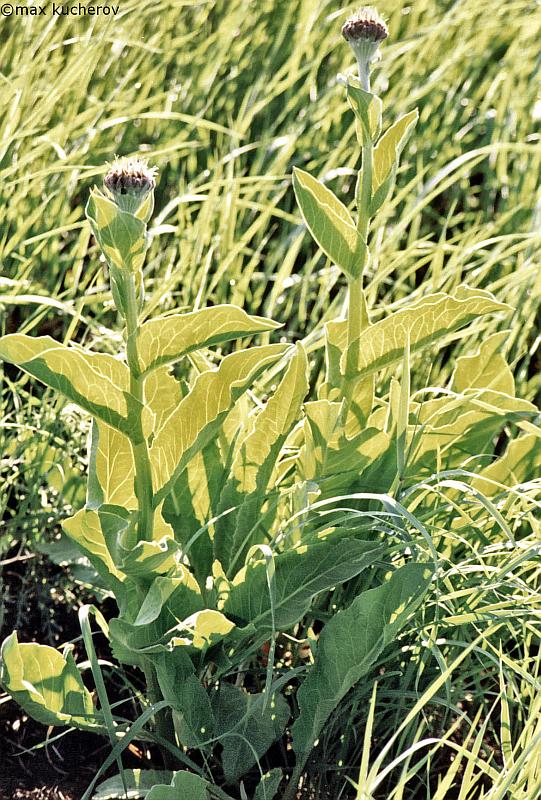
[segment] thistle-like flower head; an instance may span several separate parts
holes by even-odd
[[[130,195],[135,196],[140,200],[155,188],[156,183],[155,178],[157,171],[156,167],[149,167],[147,160],[134,157],[124,157],[114,161],[104,179],[105,187],[115,196]]]
[[[354,51],[359,67],[359,76],[364,88],[368,91],[370,90],[369,73],[369,66],[377,52],[380,44],[388,35],[388,29],[384,20],[373,7],[363,7],[355,14],[346,20],[342,28],[342,34]]]

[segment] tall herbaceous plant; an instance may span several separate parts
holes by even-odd
[[[355,120],[361,163],[356,186],[354,215],[319,179],[299,169],[294,172],[293,185],[302,216],[315,242],[344,276],[349,299],[346,316],[325,325],[325,374],[310,393],[307,356],[302,343],[238,347],[224,356],[227,343],[265,333],[271,340],[280,323],[226,304],[146,320],[143,269],[154,202],[155,170],[137,158],[119,159],[106,175],[103,188],[92,190],[85,213],[107,264],[112,296],[124,328],[123,351],[114,356],[40,337],[13,334],[0,338],[0,356],[74,402],[93,417],[86,505],[63,524],[64,531],[87,558],[119,609],[109,621],[93,605],[81,608],[80,623],[96,689],[96,701],[84,684],[71,650],[19,642],[15,631],[2,644],[2,684],[16,702],[43,725],[72,726],[110,737],[113,751],[84,797],[90,797],[104,770],[116,762],[120,773],[102,786],[101,795],[159,798],[226,796],[250,773],[251,787],[272,744],[285,737],[293,744],[293,773],[274,769],[256,785],[254,798],[294,797],[307,761],[334,709],[411,619],[438,567],[430,536],[401,503],[409,471],[421,472],[456,465],[463,438],[478,429],[483,448],[490,449],[496,423],[533,414],[533,407],[514,398],[509,369],[500,354],[501,333],[484,343],[479,353],[458,363],[450,387],[423,406],[410,397],[409,364],[415,352],[461,334],[483,314],[508,311],[487,292],[461,285],[453,294],[433,294],[371,323],[362,281],[370,260],[370,225],[392,191],[399,157],[416,124],[417,110],[382,125],[382,101],[370,89],[370,65],[388,32],[384,21],[373,9],[361,9],[342,29],[357,58],[358,75],[340,78]],[[92,640],[91,619],[106,636],[118,667],[139,668],[147,686],[136,723],[123,718],[123,706],[112,708]],[[311,657],[279,662],[275,642],[281,632],[306,640],[308,622],[334,606],[326,600],[345,583],[356,588],[339,610],[329,615],[319,637],[311,636]],[[138,774],[122,769],[122,752],[134,738],[156,741],[164,752],[164,770]],[[398,366],[402,371],[382,397],[375,397],[377,376]],[[282,375],[273,394],[264,402],[256,394],[269,372]],[[345,494],[356,513],[345,515],[337,498]],[[486,364],[499,358],[498,377]]]

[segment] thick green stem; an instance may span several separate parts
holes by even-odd
[[[357,230],[362,243],[359,252],[359,264],[357,277],[351,278],[348,282],[347,341],[347,350],[345,371],[342,381],[342,395],[346,401],[346,412],[350,405],[358,374],[359,350],[359,338],[362,331],[368,324],[368,315],[366,301],[363,288],[364,274],[368,252],[366,244],[369,230],[372,186],[373,152],[373,142],[369,131],[363,131],[362,164],[361,184],[358,199],[358,215]]]
[[[130,371],[130,393],[134,400],[129,411],[132,416],[136,433],[136,441],[132,442],[135,468],[135,479],[134,484],[136,497],[138,502],[138,522],[137,527],[138,539],[151,541],[153,537],[153,493],[151,468],[147,444],[143,431],[143,423],[142,416],[144,405],[143,380],[141,376],[137,351],[138,316],[136,288],[134,274],[127,276],[125,296],[127,345],[127,358]]]

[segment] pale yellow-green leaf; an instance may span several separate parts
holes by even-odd
[[[33,718],[46,725],[72,725],[80,728],[95,729],[99,724],[90,693],[85,687],[71,654],[65,657],[57,650],[51,647],[34,643],[19,643],[15,631],[3,641],[1,653],[1,681],[3,686],[17,703]]]
[[[287,345],[268,345],[234,353],[225,358],[218,369],[203,373],[197,378],[191,391],[169,416],[155,437],[150,452],[156,501],[162,501],[175,479],[185,467],[188,462],[216,433],[226,415],[241,395],[264,370],[284,354]]]
[[[174,775],[171,785],[164,785],[160,784],[154,785],[148,794],[145,800],[209,800],[210,795],[207,789],[210,785],[206,780],[193,773],[185,771],[178,771]]]
[[[503,355],[499,352],[509,338],[510,331],[501,331],[487,338],[481,345],[477,353],[473,355],[460,357],[457,361],[455,370],[453,375],[452,386],[458,393],[471,388],[488,388],[512,396],[516,393],[513,375]]]
[[[182,628],[186,629],[186,633],[181,636],[175,636],[171,641],[172,646],[189,646],[199,650],[203,649],[215,644],[229,634],[235,626],[230,620],[218,611],[210,609],[205,609],[195,613],[183,621]]]
[[[106,354],[90,353],[75,345],[67,346],[59,343],[48,337],[32,337],[21,334],[12,334],[0,338],[0,359],[16,364],[31,375],[65,395],[69,399],[99,419],[129,435],[133,426],[128,417],[129,371],[126,365],[119,359]],[[135,398],[130,399],[135,403]]]
[[[255,491],[259,471],[273,449],[289,431],[298,418],[300,406],[309,388],[307,371],[308,367],[306,355],[301,344],[297,342],[296,351],[289,365],[286,374],[273,395],[255,419],[254,428],[240,446],[232,467],[232,472],[237,484],[237,492],[248,493]]]
[[[405,342],[409,340],[411,354],[442,339],[467,325],[482,315],[489,313],[509,310],[508,306],[499,302],[487,292],[462,286],[456,290],[454,296],[441,293],[427,296],[415,303],[390,315],[363,331],[358,339],[359,347],[358,374],[368,375],[389,366],[403,358]],[[344,353],[347,341],[347,326],[344,321],[328,323],[328,335],[334,346],[340,348]],[[345,370],[345,358],[342,354],[341,369]]]
[[[62,526],[64,531],[78,546],[105,579],[113,579],[118,582],[122,582],[125,577],[115,564],[107,545],[98,512],[92,510],[82,509],[73,516],[63,521]]]
[[[151,371],[144,381],[144,393],[145,405],[149,411],[149,417],[151,424],[151,431],[155,432],[161,429],[165,421],[182,400],[180,384],[169,371],[168,367],[164,366]]]
[[[372,171],[372,212],[379,208],[385,198],[401,152],[418,119],[418,111],[414,110],[405,115],[398,120],[382,135],[374,149]]]
[[[176,314],[153,319],[143,324],[140,330],[137,342],[140,368],[142,372],[147,372],[162,364],[175,362],[194,350],[219,344],[241,337],[279,328],[281,324],[262,317],[249,315],[238,307],[224,304],[184,314]]]
[[[135,472],[132,447],[129,440],[125,435],[101,421],[97,421],[97,436],[95,450],[95,466],[96,476],[102,492],[102,503],[120,505],[129,510],[137,509],[137,502],[134,489],[134,482]]]
[[[472,482],[473,486],[484,495],[493,496],[504,491],[504,487],[512,487],[528,481],[539,476],[541,469],[541,429],[537,434],[533,433],[521,436],[511,441],[505,453],[483,469],[479,471],[478,476]]]
[[[295,168],[293,175],[293,184],[297,201],[306,224],[313,238],[330,260],[350,277],[354,277],[359,274],[362,257],[366,245],[359,236],[350,213],[334,194],[319,181],[305,171]]]

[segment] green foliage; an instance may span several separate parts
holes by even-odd
[[[151,703],[163,696],[172,709],[175,746],[201,749],[209,782],[190,773],[136,778],[157,797],[208,796],[214,772],[235,782],[265,758],[269,732],[279,738],[288,720],[296,731],[317,729],[326,764],[340,733],[365,724],[366,670],[379,668],[388,715],[377,715],[377,741],[386,741],[386,718],[403,719],[420,686],[447,676],[426,719],[485,695],[497,658],[507,671],[501,689],[502,729],[514,724],[508,702],[538,689],[538,679],[492,649],[491,632],[477,645],[487,656],[479,679],[478,650],[453,688],[448,665],[482,622],[506,616],[515,645],[528,630],[523,662],[533,673],[536,629],[529,610],[536,604],[536,475],[540,467],[534,320],[540,292],[536,274],[537,225],[534,206],[539,160],[532,116],[536,95],[528,80],[537,58],[537,40],[518,19],[535,14],[520,1],[503,25],[488,3],[457,9],[389,6],[391,28],[402,30],[404,45],[389,52],[374,85],[378,91],[393,73],[386,105],[394,122],[382,136],[382,101],[347,82],[361,146],[373,140],[369,204],[360,205],[364,162],[354,209],[352,177],[358,158],[351,119],[330,80],[342,63],[328,30],[335,16],[306,2],[249,9],[235,2],[161,11],[160,31],[155,30],[156,8],[127,15],[122,73],[141,75],[139,94],[125,80],[117,93],[108,35],[91,47],[61,21],[54,31],[43,31],[44,46],[16,56],[0,130],[0,174],[9,193],[1,249],[7,277],[0,286],[6,309],[25,307],[25,334],[34,334],[56,314],[55,337],[79,341],[84,326],[86,349],[45,337],[11,334],[0,342],[0,354],[93,416],[86,509],[76,492],[65,530],[119,606],[108,633],[116,660],[143,668]],[[152,227],[148,209],[129,215],[98,191],[89,200],[88,218],[110,271],[105,283],[81,216],[86,177],[79,165],[110,155],[113,128],[116,148],[128,153],[142,142],[163,161],[159,216]],[[88,697],[82,692],[84,716],[56,706],[32,673],[31,691],[4,662],[3,684],[27,711],[48,724],[85,724]],[[374,790],[401,797],[411,774],[424,786],[415,721],[423,727],[423,707],[403,730],[404,782],[398,789],[383,758],[369,779]],[[57,410],[50,396],[32,398],[26,379],[8,367],[5,394],[15,431],[40,426],[36,406]],[[505,734],[506,780],[516,793],[537,791],[535,769],[524,775],[521,758],[538,733],[530,724],[525,735]],[[437,589],[419,580],[406,599],[390,589],[416,565],[397,566],[410,557],[426,561],[430,537],[440,556]],[[325,622],[310,668],[298,659],[276,664],[275,640],[280,634],[313,640],[313,620]],[[473,719],[475,766],[465,747],[455,762],[465,780],[499,780]],[[48,466],[65,458],[65,432],[42,448],[12,437],[2,455],[11,465],[45,451]],[[60,683],[81,688],[74,660],[32,644],[37,664],[53,659]],[[322,268],[282,179],[300,158],[309,172],[296,168],[293,183],[302,216],[317,245],[341,272]],[[289,709],[280,691],[262,696],[259,673],[292,666]],[[371,621],[363,647],[339,661],[335,655],[358,616]],[[140,314],[119,356],[110,297],[124,317]],[[275,771],[255,789],[256,800],[277,793],[281,775]],[[282,321],[287,340],[305,338],[296,350],[277,344],[273,316]],[[353,298],[347,321],[342,316],[344,277]],[[271,640],[270,664],[260,669],[258,647]],[[308,732],[296,750],[304,760],[315,734]],[[412,103],[420,105],[417,139],[403,148],[417,118]],[[19,518],[35,518],[34,501],[20,504]],[[49,477],[67,499],[71,463],[63,481]],[[400,191],[389,198],[401,152]],[[275,730],[268,720],[271,701],[281,710]],[[84,414],[68,424],[74,434],[87,425]],[[142,263],[147,252],[146,304],[143,308]],[[391,598],[376,621],[372,617],[383,594]],[[359,754],[354,743],[344,762],[354,764]],[[323,723],[313,702],[325,699]],[[434,52],[442,53],[442,68],[434,72]],[[325,697],[329,674],[340,677]],[[412,616],[423,595],[423,619]],[[534,703],[527,702],[531,720],[539,716]],[[156,734],[167,730],[157,713]],[[78,100],[92,96],[92,111]],[[250,337],[246,351],[234,341]]]

